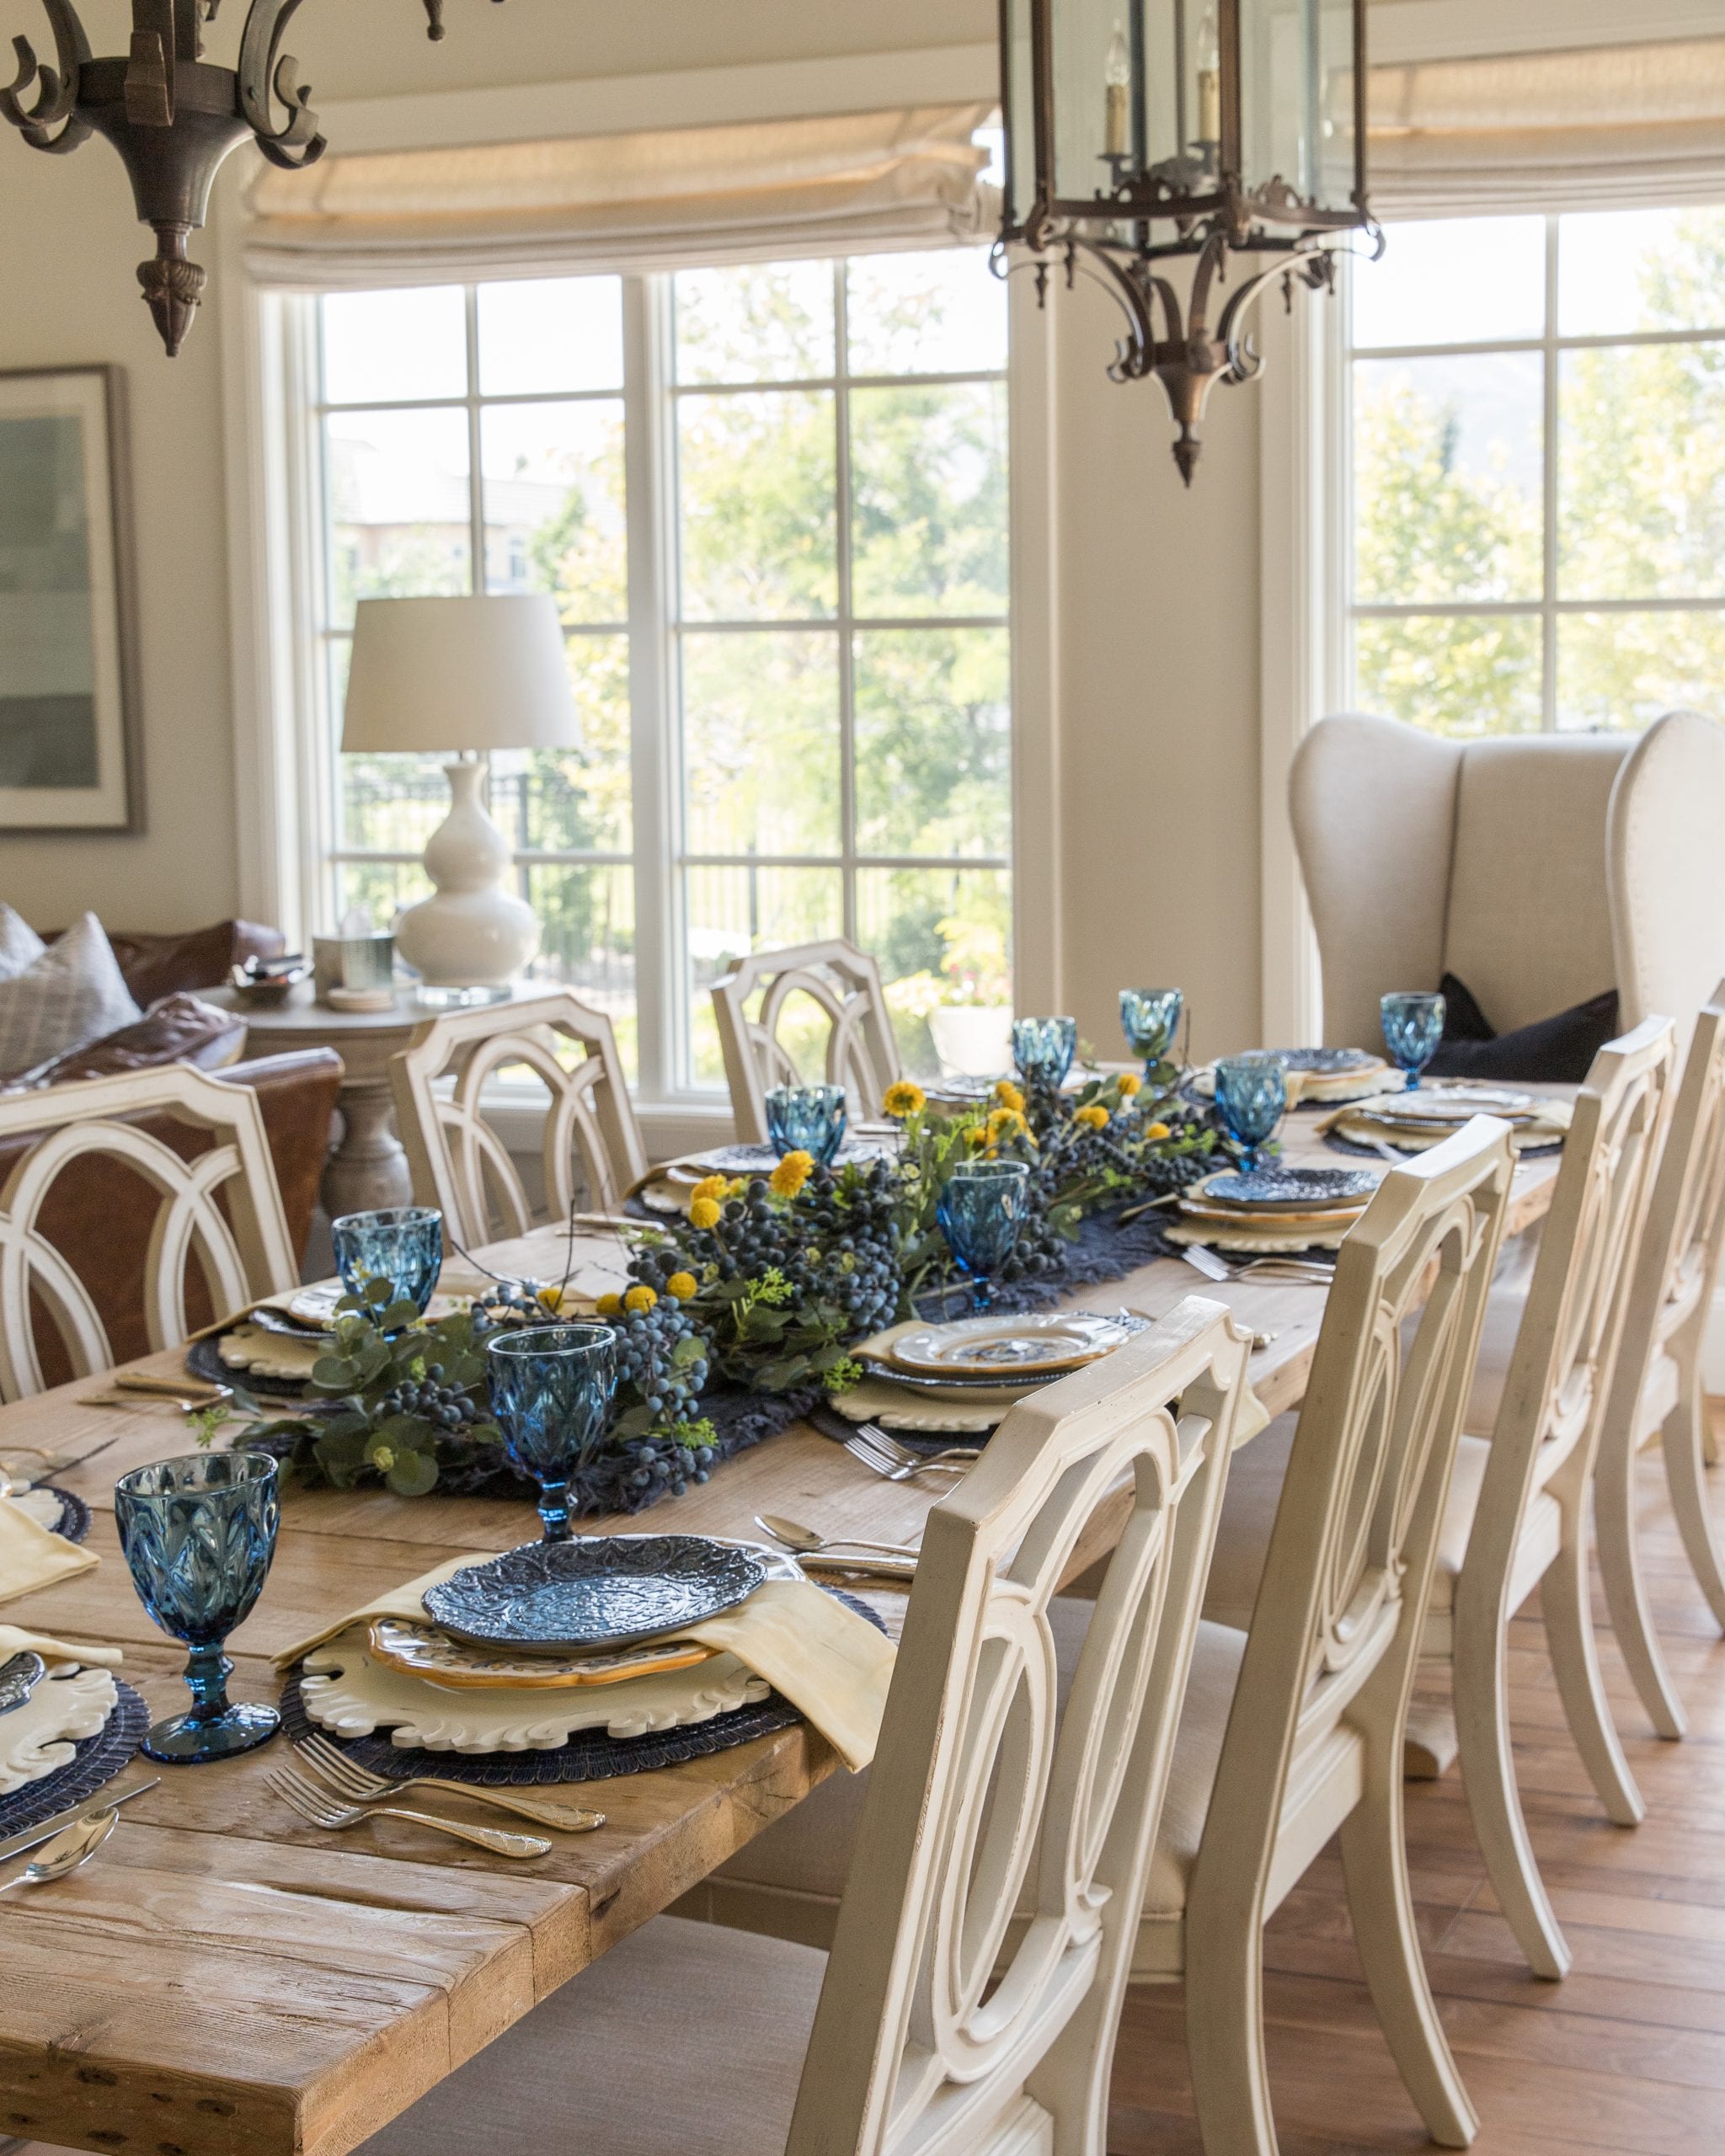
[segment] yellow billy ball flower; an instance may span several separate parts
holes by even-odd
[[[1023,1113],[1026,1106],[1025,1096],[1018,1086],[1009,1080],[1000,1080],[994,1086],[992,1097],[998,1107]]]
[[[1118,1081],[1119,1091],[1123,1098],[1130,1099],[1141,1090],[1143,1081],[1137,1074],[1129,1073],[1120,1075]]]
[[[547,1311],[555,1314],[560,1310],[563,1298],[563,1289],[559,1286],[553,1285],[542,1288],[537,1291],[536,1299]]]
[[[1145,1141],[1154,1143],[1167,1139],[1172,1135],[1171,1128],[1164,1123],[1157,1122],[1149,1125],[1144,1132]]]
[[[910,1081],[900,1081],[889,1086],[884,1098],[884,1111],[889,1116],[897,1119],[903,1119],[921,1113],[927,1105],[927,1097],[922,1088]]]
[[[987,1120],[986,1134],[989,1140],[995,1144],[1028,1135],[1028,1127],[1023,1112],[1008,1105],[993,1109]]]
[[[658,1294],[653,1289],[644,1284],[639,1284],[629,1289],[623,1298],[623,1309],[633,1314],[644,1314],[655,1309],[659,1301]]]
[[[1079,1124],[1093,1130],[1100,1130],[1107,1126],[1110,1119],[1108,1110],[1099,1103],[1092,1103],[1079,1108],[1075,1113],[1074,1121]]]
[[[681,1271],[670,1275],[666,1283],[667,1291],[678,1301],[686,1302],[694,1298],[698,1293],[698,1283],[693,1275],[686,1272]]]
[[[723,1203],[731,1193],[732,1186],[729,1178],[719,1173],[707,1177],[697,1182],[692,1193],[692,1198],[696,1200],[706,1199]]]
[[[965,1134],[965,1142],[971,1149],[980,1149],[988,1143],[988,1131],[980,1125],[969,1128]]]
[[[622,1296],[613,1291],[599,1296],[595,1305],[595,1315],[603,1321],[614,1318],[621,1314],[623,1307]]]
[[[776,1195],[788,1198],[794,1198],[804,1186],[814,1167],[814,1157],[805,1150],[798,1150],[784,1155],[769,1178],[769,1187]]]
[[[717,1226],[722,1217],[722,1207],[714,1198],[697,1196],[692,1200],[688,1217],[692,1226],[697,1230],[710,1230]]]

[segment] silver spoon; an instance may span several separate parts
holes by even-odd
[[[45,1674],[46,1666],[41,1656],[24,1650],[0,1664],[0,1717],[24,1705]]]
[[[776,1540],[798,1555],[812,1556],[838,1550],[852,1550],[915,1559],[921,1554],[915,1546],[853,1538],[826,1539],[806,1525],[775,1515],[756,1515],[756,1524]]]
[[[75,1870],[95,1854],[118,1825],[118,1812],[112,1808],[80,1821],[49,1842],[21,1874],[0,1886],[0,1895],[20,1886],[37,1886],[56,1880]]]

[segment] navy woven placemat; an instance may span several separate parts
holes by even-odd
[[[0,1801],[0,1840],[20,1833],[92,1796],[119,1774],[137,1753],[152,1723],[151,1711],[140,1694],[116,1677],[118,1702],[102,1730],[75,1744],[73,1757],[65,1765]]]
[[[363,1768],[393,1780],[429,1775],[485,1786],[528,1786],[601,1780],[672,1766],[740,1746],[793,1726],[802,1718],[798,1710],[775,1692],[764,1701],[716,1717],[708,1722],[628,1739],[613,1738],[602,1730],[579,1732],[567,1745],[550,1749],[474,1755],[395,1746],[384,1733],[349,1739],[322,1729],[317,1732]],[[296,1665],[285,1680],[280,1705],[284,1731],[297,1745],[313,1732],[300,1694],[303,1665]],[[886,1629],[879,1616],[857,1598],[830,1586],[825,1590],[882,1631]]]
[[[87,1538],[92,1522],[91,1510],[84,1500],[76,1493],[52,1485],[40,1485],[61,1502],[61,1512],[59,1521],[52,1531],[74,1545],[81,1543]]]

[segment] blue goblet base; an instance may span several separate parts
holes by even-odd
[[[146,1756],[159,1763],[172,1765],[195,1765],[235,1757],[254,1749],[273,1738],[281,1725],[278,1710],[264,1704],[231,1704],[216,1716],[199,1720],[195,1712],[172,1717],[152,1726],[142,1748]]]

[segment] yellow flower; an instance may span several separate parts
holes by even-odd
[[[722,1203],[732,1196],[734,1187],[730,1179],[721,1174],[713,1174],[701,1180],[692,1191],[692,1198],[696,1201],[705,1199]]]
[[[980,1149],[988,1143],[988,1132],[984,1127],[979,1125],[969,1128],[964,1134],[965,1143],[972,1149]]]
[[[621,1314],[623,1307],[622,1296],[613,1291],[600,1295],[595,1305],[595,1315],[603,1321],[614,1318]]]
[[[788,1198],[795,1198],[807,1182],[815,1165],[812,1155],[805,1150],[797,1150],[782,1156],[769,1179],[769,1187],[776,1195]]]
[[[623,1309],[633,1314],[643,1314],[650,1311],[657,1306],[660,1299],[655,1290],[644,1283],[631,1289],[623,1297]]]
[[[717,1226],[722,1217],[722,1207],[714,1198],[708,1197],[697,1197],[692,1200],[688,1217],[692,1226],[697,1230],[710,1230]]]
[[[1126,1099],[1133,1098],[1141,1089],[1143,1081],[1135,1074],[1127,1072],[1118,1078],[1118,1089],[1121,1097]]]
[[[986,1137],[990,1142],[996,1145],[1014,1138],[1028,1136],[1028,1126],[1023,1112],[1008,1105],[994,1109],[989,1116],[986,1127]]]
[[[1163,1123],[1158,1122],[1149,1124],[1143,1134],[1146,1142],[1155,1143],[1166,1139],[1172,1135],[1171,1128]]]
[[[992,1097],[998,1107],[1023,1113],[1026,1106],[1025,1096],[1018,1086],[1009,1080],[1000,1080],[994,1086]]]
[[[1075,1123],[1093,1130],[1100,1130],[1107,1126],[1110,1119],[1108,1110],[1099,1103],[1092,1103],[1076,1110],[1074,1118]]]
[[[927,1097],[923,1090],[911,1081],[900,1081],[889,1086],[884,1095],[884,1111],[889,1116],[897,1119],[904,1119],[921,1113],[927,1105]]]
[[[694,1298],[698,1293],[698,1283],[693,1275],[685,1271],[680,1271],[670,1275],[666,1283],[667,1292],[679,1302],[686,1302]]]
[[[563,1289],[559,1286],[546,1286],[537,1291],[536,1299],[540,1305],[549,1312],[555,1314],[560,1310],[563,1297]]]

